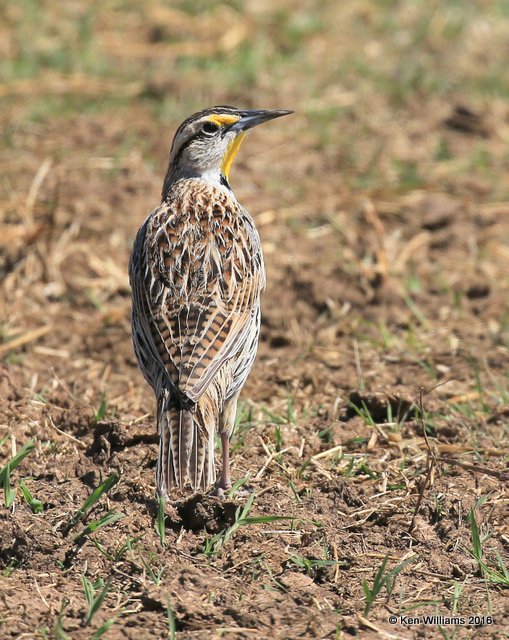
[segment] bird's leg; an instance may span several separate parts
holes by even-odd
[[[231,482],[230,471],[230,440],[228,432],[222,432],[221,434],[222,459],[221,472],[218,487],[224,490],[229,490],[232,486]]]
[[[212,495],[223,498],[226,490],[227,491],[232,487],[230,473],[229,438],[228,432],[223,431],[220,435],[221,439],[222,457],[220,477],[211,492]]]

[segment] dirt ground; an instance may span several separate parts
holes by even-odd
[[[2,50],[0,180],[0,462],[3,491],[0,513],[0,638],[142,639],[503,638],[508,631],[507,427],[509,416],[509,107],[500,50],[509,32],[509,19],[501,3],[474,2],[458,14],[457,3],[388,2],[271,4],[163,4],[63,2],[59,9],[26,1],[1,9]],[[243,481],[243,494],[225,498],[178,495],[165,505],[164,524],[153,485],[157,450],[153,397],[137,368],[130,339],[129,253],[136,230],[158,201],[173,130],[189,113],[215,103],[264,108],[292,108],[297,113],[251,132],[233,169],[232,184],[238,198],[254,216],[262,238],[268,277],[258,358],[242,395],[233,442],[233,479]],[[80,512],[92,491],[113,475],[112,486],[87,510]],[[18,465],[15,456],[30,441],[35,446]],[[22,495],[20,480],[42,507]]]

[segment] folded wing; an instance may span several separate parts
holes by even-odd
[[[136,240],[139,250],[132,253],[139,257],[129,266],[133,292],[133,317],[136,352],[146,378],[154,388],[169,385],[175,394],[194,403],[201,396],[223,364],[241,351],[257,318],[260,292],[265,283],[263,264],[259,239],[251,219],[239,206],[212,211],[208,216],[193,216],[187,211],[171,211],[171,205],[162,205],[147,221]]]

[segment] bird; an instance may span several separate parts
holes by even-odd
[[[237,200],[230,185],[230,169],[247,131],[258,125],[294,112],[287,110],[244,110],[230,106],[215,106],[191,115],[177,129],[172,143],[160,201],[137,232],[129,264],[129,276],[132,293],[132,338],[138,366],[156,396],[156,416],[159,445],[156,472],[157,494],[167,499],[175,488],[194,492],[201,491],[222,497],[232,487],[230,472],[230,439],[234,429],[237,401],[255,360],[260,331],[260,297],[266,281],[261,243],[253,218]],[[222,454],[220,474],[217,479],[215,460],[216,434],[220,437]]]

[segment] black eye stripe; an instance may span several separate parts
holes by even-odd
[[[175,164],[179,161],[181,156],[185,149],[191,145],[194,141],[198,140],[209,139],[213,133],[208,133],[204,132],[205,125],[209,124],[215,127],[214,133],[221,128],[220,127],[211,122],[206,122],[201,128],[198,132],[194,133],[191,137],[182,144],[175,157],[174,162]]]

